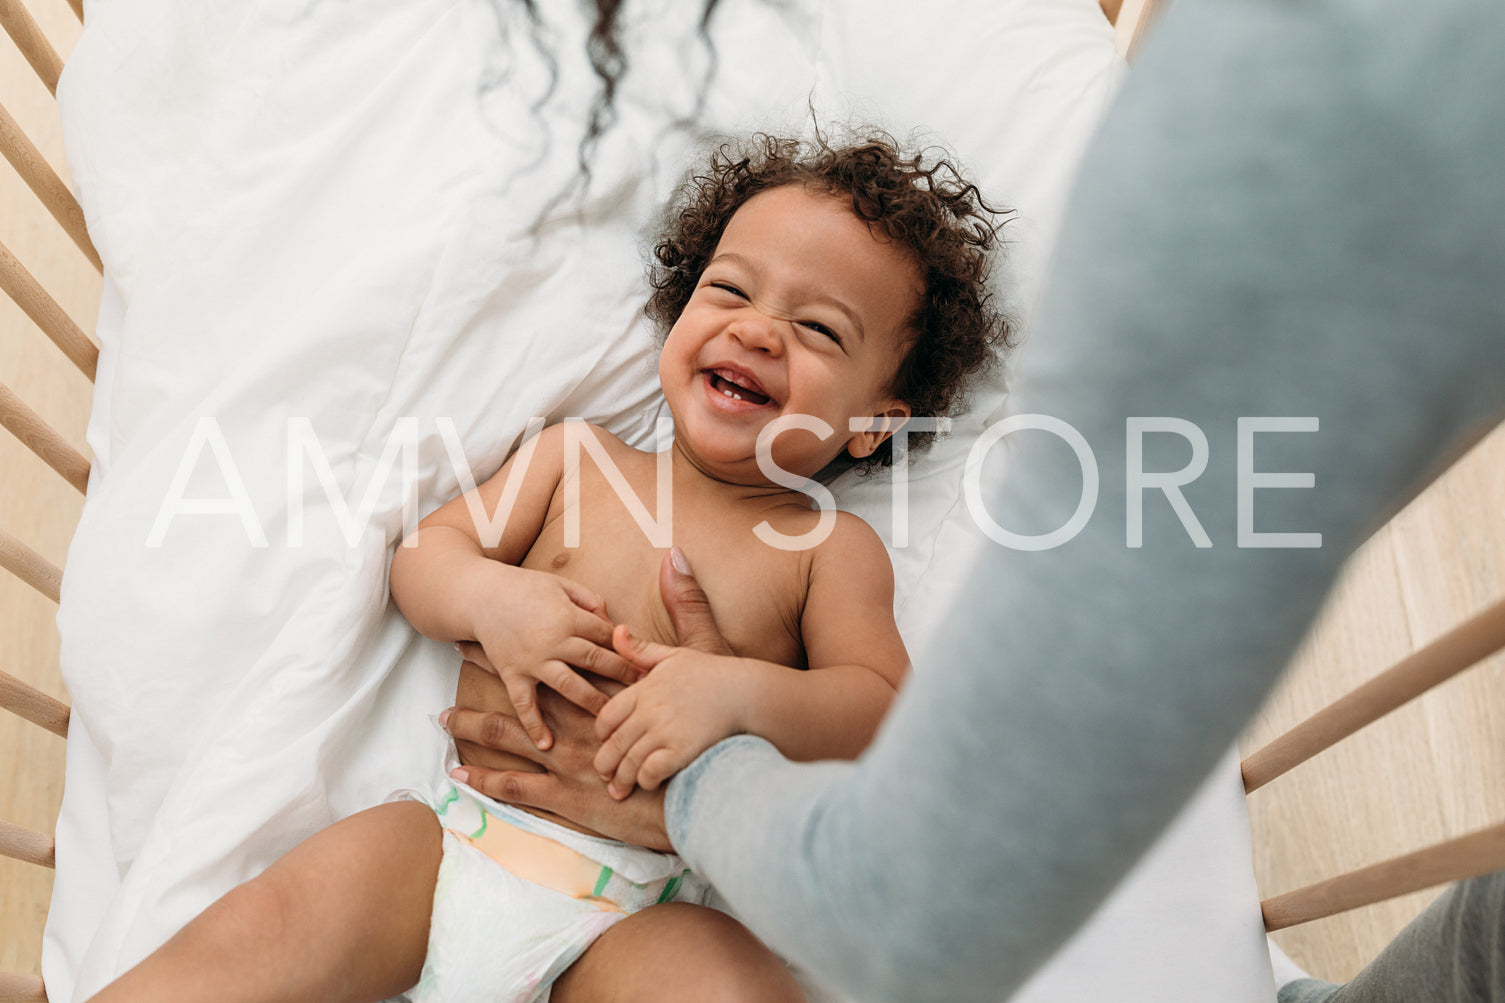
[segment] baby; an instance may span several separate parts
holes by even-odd
[[[428,637],[459,642],[466,654],[456,704],[515,714],[542,748],[551,741],[535,702],[540,682],[597,715],[598,769],[614,797],[657,787],[717,741],[740,732],[763,736],[792,759],[853,758],[868,744],[908,667],[893,616],[893,574],[881,540],[856,516],[818,511],[791,482],[892,462],[891,436],[910,415],[952,412],[1007,331],[987,292],[988,253],[996,240],[991,210],[945,161],[929,168],[882,137],[839,148],[757,136],[743,148],[723,147],[676,195],[656,257],[649,316],[667,327],[658,372],[676,433],[668,455],[645,453],[578,421],[543,429],[482,486],[432,512],[398,550],[391,567],[391,594],[411,623]],[[735,947],[725,952],[745,999],[800,999],[782,964],[744,929],[701,905],[708,889],[675,856],[607,839],[564,820],[494,802],[465,785],[464,765],[529,768],[499,752],[462,744],[423,791],[350,817],[300,844],[258,878],[231,892],[95,1000],[380,1000],[406,990],[413,1001],[536,1001],[609,928],[630,917],[639,927],[663,914],[663,938],[700,919]],[[645,673],[633,662],[633,639],[678,643],[657,586],[666,543],[644,530],[646,512],[666,513],[676,563],[693,563],[733,655],[679,649]],[[558,985],[554,1000],[607,998],[604,988],[582,980]],[[652,998],[673,998],[667,983]]]

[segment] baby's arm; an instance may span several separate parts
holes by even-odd
[[[617,627],[616,648],[651,674],[612,699],[598,717],[597,734],[604,742],[595,767],[610,781],[613,796],[626,797],[635,783],[652,790],[720,739],[743,732],[766,738],[791,759],[855,758],[871,740],[908,667],[908,657],[893,618],[893,575],[887,552],[871,528],[854,516],[841,513],[832,536],[810,554],[809,583],[800,626],[810,670],[804,672],[756,659],[711,655],[693,650],[639,642]]]
[[[563,471],[563,427],[552,426],[524,444],[495,475],[470,494],[457,497],[427,516],[396,551],[389,576],[393,600],[416,629],[433,639],[479,642],[505,684],[518,717],[541,748],[551,740],[536,707],[535,685],[541,682],[593,713],[604,707],[607,697],[574,671],[575,666],[630,683],[639,673],[611,649],[611,625],[601,600],[590,590],[559,576],[518,567],[541,531]],[[467,498],[475,502],[483,520],[492,519],[498,530],[484,538]]]

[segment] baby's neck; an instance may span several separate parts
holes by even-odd
[[[775,484],[765,483],[744,484],[726,479],[698,464],[695,459],[684,451],[677,441],[670,448],[674,493],[679,496],[688,493],[704,493],[727,505],[755,503],[765,505],[770,503],[783,504],[797,500],[809,505],[808,497],[798,492]]]

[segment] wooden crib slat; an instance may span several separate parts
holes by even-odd
[[[0,670],[0,707],[48,730],[66,739],[70,717],[70,707],[5,672]]]
[[[1442,884],[1505,870],[1505,822],[1266,900],[1261,904],[1267,931],[1278,930]]]
[[[84,18],[83,0],[68,0],[69,5],[80,22],[83,22]]]
[[[63,65],[63,61],[47,40],[40,28],[20,0],[0,0],[0,23],[46,87],[55,95],[58,82]]]
[[[1114,0],[1114,10],[1109,14],[1110,3],[1104,2],[1102,6],[1115,26],[1115,49],[1127,60],[1133,60],[1157,12],[1160,0]]]
[[[102,264],[87,232],[82,211],[72,194],[4,107],[0,104],[0,151],[78,247],[98,272],[102,270]]]
[[[81,493],[86,491],[90,466],[89,461],[69,444],[6,385],[0,382],[0,425],[6,428],[35,454],[42,459]]]
[[[0,243],[0,289],[10,296],[33,321],[91,381],[94,379],[98,357],[98,348],[47,293],[3,243]]]
[[[28,829],[0,819],[0,855],[51,868],[55,867],[55,844],[52,837]]]
[[[48,1003],[42,979],[37,976],[0,973],[0,1003]]]
[[[1246,758],[1241,764],[1246,792],[1252,792],[1287,771],[1497,651],[1505,646],[1505,600],[1500,601],[1307,719]]]
[[[61,571],[55,567],[22,542],[0,528],[0,567],[9,571],[55,602],[59,601],[61,576]]]

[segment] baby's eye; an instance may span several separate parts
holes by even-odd
[[[730,283],[725,281],[713,281],[708,284],[712,288],[721,290],[729,293],[742,299],[747,299],[747,296],[741,289]]]
[[[798,322],[799,325],[827,337],[838,345],[841,345],[841,338],[833,331],[824,325],[817,322],[807,320]]]

